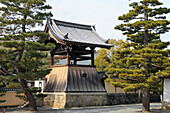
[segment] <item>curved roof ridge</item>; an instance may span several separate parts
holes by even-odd
[[[88,25],[76,23],[68,22],[54,19],[52,19],[56,24],[57,25],[65,26],[78,28],[82,29],[93,30],[90,28],[94,25]]]
[[[53,28],[57,33],[63,37],[65,36],[61,31],[56,25],[54,21],[55,20],[51,20],[53,24],[52,23]]]
[[[51,20],[47,20],[47,25],[49,29],[49,30],[52,34],[53,35],[57,38],[54,39],[56,40],[59,41],[57,40],[63,41],[63,39],[57,35],[56,35],[55,31],[51,25],[51,21],[50,23]]]

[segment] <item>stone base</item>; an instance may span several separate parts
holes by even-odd
[[[43,94],[47,94],[47,98],[46,96],[44,99],[43,105],[45,106],[58,108],[62,108],[77,107],[95,106],[98,106],[107,105],[108,101],[107,100],[107,94],[105,93],[45,93]]]
[[[162,101],[162,109],[165,110],[170,110],[170,102],[164,101]]]

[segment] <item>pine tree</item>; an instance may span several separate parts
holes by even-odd
[[[112,74],[115,76],[119,77],[121,79],[118,81],[112,82],[112,84],[124,88],[124,91],[128,91],[136,89],[143,89],[143,106],[142,110],[143,112],[148,111],[150,110],[149,97],[149,90],[151,87],[157,87],[157,82],[159,82],[159,78],[155,76],[158,72],[162,72],[166,69],[165,68],[169,66],[169,57],[168,59],[169,54],[168,50],[162,50],[165,48],[169,45],[169,42],[162,42],[159,35],[169,31],[169,27],[170,21],[166,20],[166,18],[165,14],[168,14],[170,11],[170,9],[167,8],[157,7],[163,4],[157,0],[140,0],[140,2],[134,2],[128,5],[133,9],[128,11],[130,12],[119,17],[118,20],[123,20],[124,24],[119,25],[114,28],[120,30],[129,38],[126,39],[130,41],[131,42],[127,42],[122,50],[117,50],[115,53],[115,63],[113,63],[115,67],[110,67],[110,69],[108,69],[108,73]]]
[[[45,75],[49,73],[49,70],[42,68],[44,64],[41,59],[47,57],[47,53],[42,51],[47,51],[53,49],[54,45],[49,43],[46,46],[43,42],[48,36],[49,35],[41,31],[32,30],[37,26],[42,26],[43,24],[43,20],[44,20],[52,16],[51,12],[46,12],[46,10],[51,9],[51,6],[45,4],[47,0],[0,0],[2,7],[0,7],[0,27],[1,31],[0,36],[0,49],[1,55],[0,53],[1,58],[0,63],[6,70],[14,74],[23,89],[27,99],[29,102],[30,110],[37,110],[35,98],[34,99],[33,93],[27,85],[26,80],[34,80],[39,78],[43,78]],[[12,83],[9,83],[9,87],[10,85]]]
[[[165,56],[165,54],[169,54],[167,50],[152,49],[153,45],[147,45],[147,47],[138,50],[133,48],[134,44],[127,41],[120,47],[122,48],[117,49],[112,52],[112,56],[110,60],[110,63],[107,68],[105,68],[106,71],[109,76],[111,84],[116,87],[121,87],[126,92],[133,91],[141,89],[145,90],[145,88],[149,88],[152,91],[156,90],[160,90],[161,86],[162,86],[160,83],[160,79],[156,76],[157,72],[161,72],[165,70],[159,70],[156,68],[153,66],[152,69],[154,69],[155,68],[155,70],[152,70],[154,72],[149,72],[150,76],[146,76],[147,71],[146,70],[144,67],[147,65],[148,61],[145,59],[146,57],[150,59],[152,61],[148,62],[152,64],[152,65],[160,66],[158,67],[164,69],[170,65],[170,60],[169,58]],[[112,77],[117,77],[120,79],[112,79]]]

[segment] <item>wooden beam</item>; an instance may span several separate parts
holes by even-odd
[[[74,50],[71,52],[76,53],[86,54],[90,54],[94,51],[88,50]]]
[[[53,57],[53,59],[64,59],[68,57],[66,56],[57,56]]]
[[[82,59],[77,59],[77,61],[89,60],[91,59],[85,58],[80,58]]]
[[[88,50],[74,50],[70,52],[77,55],[85,55],[90,54],[94,51]],[[54,55],[64,55],[65,54],[66,55],[67,54],[67,50],[61,50],[63,51],[55,50],[52,52]]]
[[[65,53],[66,55],[67,51],[65,50],[61,51],[53,51],[54,56],[55,55],[59,55]]]
[[[110,48],[114,46],[110,45],[106,45],[92,44],[82,43],[78,42],[74,42],[70,41],[71,42],[67,41],[67,44],[71,43],[69,44],[74,45],[78,46],[78,45],[82,47],[84,46],[85,47],[94,47],[92,48],[98,47],[110,49]]]
[[[78,58],[77,61],[88,60],[92,59],[91,58],[91,57],[82,56]]]
[[[86,59],[90,60],[91,58],[91,56],[73,56],[75,57],[70,57],[70,60],[74,60],[78,61],[78,59]]]
[[[91,59],[91,57],[89,56],[78,56],[78,58],[87,58]]]

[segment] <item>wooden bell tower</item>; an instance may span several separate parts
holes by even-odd
[[[104,42],[106,41],[100,37],[95,30],[95,27],[90,25],[85,25],[74,23],[66,22],[52,19],[48,19],[47,22],[45,29],[45,33],[49,33],[50,37],[44,42],[46,43],[50,42],[51,43],[55,43],[56,46],[55,49],[50,52],[51,54],[51,58],[50,67],[52,70],[48,76],[47,74],[47,81],[44,88],[44,93],[49,95],[45,98],[45,104],[51,106],[60,108],[78,106],[85,106],[81,103],[86,99],[84,98],[91,98],[88,100],[94,100],[93,97],[98,98],[97,96],[91,96],[95,94],[97,95],[101,95],[99,94],[105,95],[106,90],[104,88],[98,76],[97,71],[94,65],[94,50],[96,47],[109,48],[113,46]],[[65,64],[60,65],[56,65],[54,62],[55,59],[66,59],[67,63]],[[91,64],[92,65],[81,65],[80,66],[79,61],[85,61],[90,60]],[[81,97],[75,106],[75,101],[77,101],[74,96]],[[91,105],[98,104],[94,102],[91,102],[87,101],[88,104]],[[65,98],[63,99],[65,100],[59,99],[62,101],[56,101],[61,97]],[[58,99],[55,101],[56,97]],[[53,98],[54,100],[52,104],[52,102]],[[50,105],[47,103],[51,103]],[[88,94],[86,95],[83,94]],[[70,103],[73,102],[72,104]],[[63,103],[61,104],[58,103]]]

